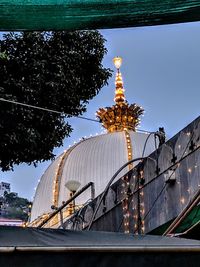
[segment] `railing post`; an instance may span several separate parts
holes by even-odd
[[[93,182],[91,182],[91,199],[93,200],[95,197],[95,186]]]

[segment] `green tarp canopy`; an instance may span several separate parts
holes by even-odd
[[[199,232],[200,226],[200,205],[199,205],[195,207],[190,211],[190,212],[178,226],[173,233],[175,234],[179,234],[184,237],[185,236],[189,237],[187,238],[192,238],[200,240],[200,230]],[[161,235],[166,231],[173,221],[174,220],[170,220],[170,221],[162,225],[147,234],[157,235]],[[187,235],[183,233],[188,231]],[[189,231],[190,227],[193,230]],[[196,227],[192,227],[196,225]],[[191,235],[190,233],[191,231]]]
[[[143,26],[158,25],[176,23],[196,21],[200,20],[200,1],[184,0],[129,0],[0,0],[0,28],[2,31],[9,30],[61,30],[88,29],[99,29],[125,27]]]

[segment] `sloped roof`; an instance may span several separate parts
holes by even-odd
[[[42,250],[44,248],[52,250],[58,248],[65,250],[68,248],[72,250],[80,249],[95,250],[95,249],[104,251],[112,249],[116,250],[120,249],[129,250],[148,251],[148,249],[154,250],[164,250],[176,248],[189,250],[190,249],[200,249],[200,241],[177,238],[147,235],[136,235],[119,233],[87,231],[76,231],[57,229],[22,228],[18,227],[0,227],[0,251],[2,251],[4,247],[14,248],[18,247],[22,247],[28,251],[35,248],[38,250]]]

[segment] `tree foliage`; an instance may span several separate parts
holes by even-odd
[[[6,34],[0,42],[0,98],[60,111],[69,115],[67,117],[81,115],[86,109],[86,105],[100,90],[104,86],[111,75],[111,71],[102,66],[102,60],[107,51],[104,45],[104,40],[98,31],[81,31],[67,32],[62,31],[58,32],[26,32],[18,34],[12,33]],[[12,169],[14,164],[19,164],[23,162],[30,164],[54,158],[53,149],[62,145],[64,137],[68,136],[72,130],[64,115],[34,109],[23,106],[0,101],[0,167],[3,171]]]
[[[17,194],[13,192],[9,193],[6,192],[6,193],[2,199],[2,206],[4,210],[4,212],[3,217],[7,218],[20,219],[24,221],[27,221],[30,214],[30,210],[31,204],[27,199],[19,197],[18,196]],[[0,207],[0,211],[1,213],[1,209]]]

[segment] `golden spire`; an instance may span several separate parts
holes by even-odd
[[[120,67],[122,63],[122,58],[120,57],[115,57],[113,60],[114,64],[117,69],[117,71],[115,81],[115,96],[114,100],[116,103],[120,103],[125,101],[124,91],[125,91],[123,87],[123,83],[122,76],[120,71]]]
[[[136,131],[136,127],[137,127],[140,121],[139,116],[144,113],[142,112],[144,111],[141,107],[136,104],[131,104],[130,106],[126,100],[125,100],[123,84],[122,77],[120,70],[119,70],[122,62],[122,58],[118,57],[114,57],[113,61],[117,70],[115,82],[115,96],[114,100],[116,104],[111,107],[104,108],[100,108],[97,112],[97,118],[99,118],[102,123],[102,126],[109,132],[128,130],[131,130]]]

